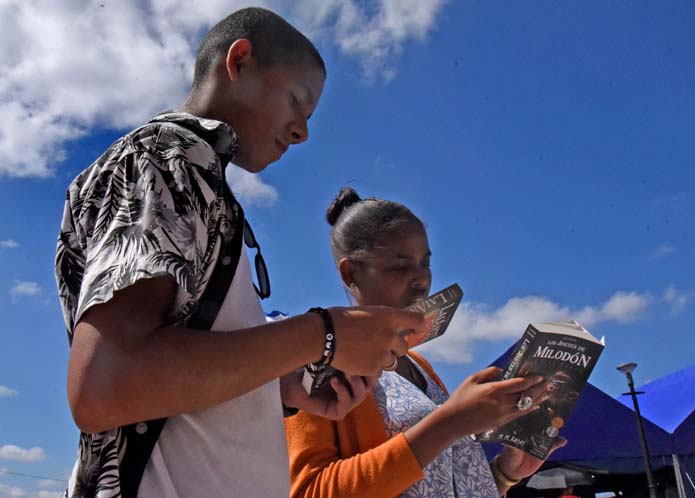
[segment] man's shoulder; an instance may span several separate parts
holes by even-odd
[[[125,135],[122,139],[125,153],[149,153],[165,159],[177,156],[193,156],[193,159],[198,159],[202,156],[214,157],[215,153],[210,144],[196,132],[175,122],[167,121],[151,121]]]
[[[166,121],[150,121],[122,136],[114,142],[89,166],[76,177],[69,187],[69,191],[82,190],[87,186],[95,182],[99,182],[121,165],[131,163],[138,167],[153,167],[164,170],[176,169],[178,171],[189,168],[209,170],[209,174],[203,174],[208,181],[213,183],[217,181],[217,155],[208,142],[194,131],[174,122]]]

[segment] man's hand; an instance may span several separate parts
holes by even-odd
[[[425,325],[423,314],[387,307],[372,306],[368,307],[340,308],[329,308],[333,319],[336,336],[336,346],[333,367],[348,374],[375,376],[383,369],[392,365],[396,356],[402,356],[407,352],[408,346],[401,334],[406,331],[421,332]]]
[[[362,402],[373,388],[377,380],[376,376],[365,377],[354,375],[335,376],[329,381],[333,391],[322,393],[313,397],[309,397],[301,383],[303,368],[283,376],[280,380],[281,397],[284,405],[294,408],[299,408],[309,413],[333,420],[340,420]]]

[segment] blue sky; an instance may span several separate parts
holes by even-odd
[[[450,388],[503,353],[530,321],[576,318],[597,336],[606,335],[607,347],[590,381],[614,397],[626,389],[624,378],[614,367],[625,361],[637,361],[636,380],[639,385],[692,364],[695,287],[695,144],[691,137],[695,113],[694,6],[691,2],[492,2],[302,0],[297,2],[265,2],[313,36],[329,67],[326,89],[311,124],[311,138],[257,178],[230,170],[230,182],[242,198],[269,267],[274,294],[263,306],[296,314],[312,306],[346,305],[347,301],[331,259],[324,210],[341,185],[349,184],[363,194],[406,202],[429,226],[435,290],[458,281],[466,295],[449,332],[425,349]],[[178,106],[186,93],[199,34],[241,2],[202,1],[194,13],[185,1],[109,2],[61,2],[60,7],[36,0],[11,0],[0,7],[4,47],[0,48],[0,105],[4,118],[0,129],[0,303],[4,320],[0,358],[0,498],[57,496],[62,485],[12,474],[18,473],[65,479],[73,463],[78,437],[64,396],[68,345],[55,290],[52,264],[65,191],[69,181],[123,132],[160,110]]]

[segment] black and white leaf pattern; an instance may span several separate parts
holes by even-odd
[[[69,187],[56,253],[56,277],[69,340],[81,315],[93,305],[106,302],[118,291],[143,278],[166,275],[175,279],[179,286],[170,319],[171,323],[179,323],[191,315],[209,280],[222,242],[233,238],[238,212],[236,205],[229,205],[224,196],[224,167],[236,150],[236,136],[227,124],[197,118],[188,114],[171,112],[156,117],[149,123],[118,140],[94,163],[77,177]],[[67,498],[85,497],[112,498],[121,496],[120,465],[128,442],[124,431],[118,428],[98,434],[81,434],[76,468],[65,494]]]

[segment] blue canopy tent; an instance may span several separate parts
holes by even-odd
[[[674,464],[681,467],[682,475],[685,484],[684,488],[688,496],[695,496],[695,364],[684,369],[663,377],[639,387],[638,391],[643,391],[638,400],[642,416],[665,430],[670,436]],[[627,396],[623,396],[618,399],[627,407],[632,408],[632,400]]]
[[[574,409],[561,433],[568,441],[568,445],[554,452],[548,460],[549,464],[562,464],[590,470],[597,473],[626,474],[633,473],[638,474],[644,472],[642,452],[634,412],[628,407],[588,382],[580,395]],[[644,427],[654,470],[673,466],[674,445],[671,434],[652,421],[644,419]],[[502,368],[506,367],[514,347],[512,347],[492,364]],[[486,453],[491,457],[500,450],[500,445],[484,443]],[[692,447],[693,443],[692,436],[688,442]],[[695,423],[689,429],[691,435]]]

